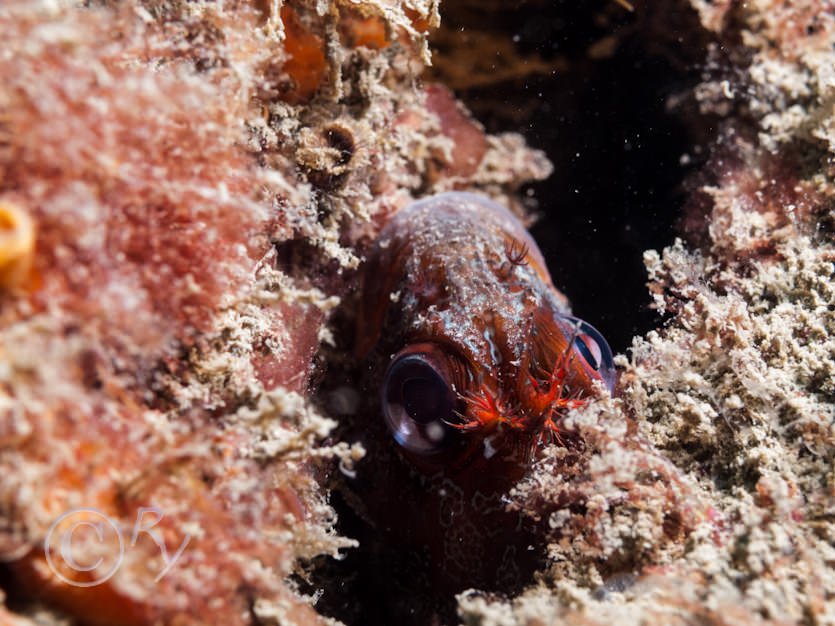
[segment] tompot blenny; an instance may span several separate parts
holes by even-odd
[[[414,203],[395,214],[370,250],[363,269],[354,354],[363,372],[359,386],[366,399],[350,435],[363,441],[369,455],[357,467],[357,478],[345,480],[346,497],[365,526],[360,548],[379,554],[371,567],[377,580],[366,583],[380,604],[402,605],[380,609],[383,623],[413,615],[420,596],[447,597],[469,587],[508,592],[526,583],[539,560],[535,529],[527,527],[518,513],[506,511],[506,494],[528,469],[537,452],[550,442],[576,449],[582,446],[581,437],[561,425],[565,412],[593,393],[613,389],[615,372],[610,349],[600,334],[590,325],[571,316],[567,299],[554,287],[538,247],[516,218],[503,206],[471,193],[447,192]],[[423,623],[433,611],[423,606],[413,623]]]

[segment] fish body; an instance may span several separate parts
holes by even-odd
[[[368,259],[364,276],[363,304],[358,333],[360,355],[368,355],[372,348],[391,356],[381,398],[383,412],[393,403],[386,387],[397,383],[392,374],[414,378],[419,367],[398,375],[398,361],[420,353],[451,389],[453,415],[438,415],[438,420],[427,420],[435,434],[449,434],[449,428],[491,435],[499,425],[519,436],[504,441],[514,446],[506,452],[528,451],[558,433],[557,414],[577,399],[593,393],[596,380],[611,388],[614,379],[610,351],[601,336],[587,324],[570,316],[569,300],[555,288],[538,247],[519,222],[505,207],[473,193],[449,192],[417,202],[397,213],[382,231]],[[446,446],[420,441],[426,430],[398,431],[398,418],[388,419],[398,442],[408,451],[423,455],[441,453]]]
[[[505,590],[523,582],[536,557],[527,548],[536,542],[518,513],[506,510],[507,494],[547,443],[576,448],[583,445],[579,435],[562,427],[564,412],[614,384],[614,370],[608,345],[591,326],[570,316],[569,300],[554,287],[541,252],[519,221],[505,207],[478,195],[450,191],[416,202],[395,214],[381,232],[364,265],[357,330],[356,356],[364,362],[370,405],[363,428],[369,453],[368,476],[373,485],[361,495],[365,514],[387,540],[428,557],[430,586],[456,591],[472,586]]]

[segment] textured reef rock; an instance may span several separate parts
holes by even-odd
[[[317,353],[333,339],[328,319],[354,286],[356,267],[383,222],[413,199],[453,188],[481,192],[525,215],[519,187],[551,173],[549,161],[514,133],[488,134],[443,86],[420,82],[429,55],[427,36],[439,23],[438,5],[430,1],[179,1],[75,2],[10,0],[0,4],[0,450],[0,602],[0,623],[143,624],[147,623],[304,624],[327,623],[291,577],[301,561],[363,548],[335,531],[336,515],[318,478],[337,466],[349,475],[363,459],[362,447],[328,439],[338,422],[310,401],[319,376]],[[682,37],[703,46],[702,77],[683,113],[711,155],[688,182],[679,240],[645,255],[651,302],[666,317],[662,327],[635,339],[629,356],[620,356],[619,393],[572,412],[565,423],[586,442],[581,454],[550,446],[507,498],[507,505],[546,530],[547,564],[527,590],[512,598],[470,590],[457,597],[462,622],[481,625],[648,623],[688,624],[835,623],[835,431],[835,188],[835,19],[829,2],[661,2],[674,15],[692,13]],[[510,45],[507,67],[454,66],[462,86],[509,75],[545,74],[563,66],[546,58],[520,56]],[[72,537],[80,565],[103,563],[86,571],[46,559],[63,553],[52,522],[78,508],[96,509],[112,526],[89,513]],[[671,35],[660,17],[640,21],[648,46],[663,47]],[[618,46],[614,36],[589,51],[590,67]],[[124,555],[104,584],[81,588],[107,571],[120,552]],[[455,33],[441,30],[443,46],[456,48]],[[635,14],[660,15],[635,2]]]

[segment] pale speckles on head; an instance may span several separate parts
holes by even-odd
[[[530,309],[543,305],[545,300],[558,311],[566,312],[567,307],[543,280],[536,268],[544,268],[545,264],[534,242],[512,214],[503,207],[484,198],[471,194],[451,192],[415,203],[397,214],[381,235],[382,248],[406,246],[410,252],[404,262],[402,281],[406,284],[407,294],[400,303],[401,317],[409,319],[409,334],[426,338],[442,338],[457,345],[471,362],[479,362],[484,354],[492,355],[492,365],[501,364],[504,352],[517,361],[528,338]],[[474,330],[472,322],[491,327],[501,317],[503,338],[493,337],[494,331]],[[509,263],[507,249],[524,250],[531,263]],[[427,289],[426,282],[436,283],[434,289]],[[503,349],[497,349],[496,340],[504,343]]]

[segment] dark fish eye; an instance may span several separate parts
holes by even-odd
[[[592,370],[596,371],[604,382],[611,393],[614,389],[615,377],[615,369],[612,352],[608,344],[599,331],[585,321],[569,315],[559,315],[569,323],[571,333],[576,327],[576,335],[574,341],[575,351],[582,357]]]
[[[456,404],[456,395],[444,370],[428,352],[403,351],[394,357],[386,372],[381,399],[384,418],[388,427],[396,441],[409,451],[421,454],[436,452],[446,444],[451,434],[451,428],[446,424],[454,419]]]

